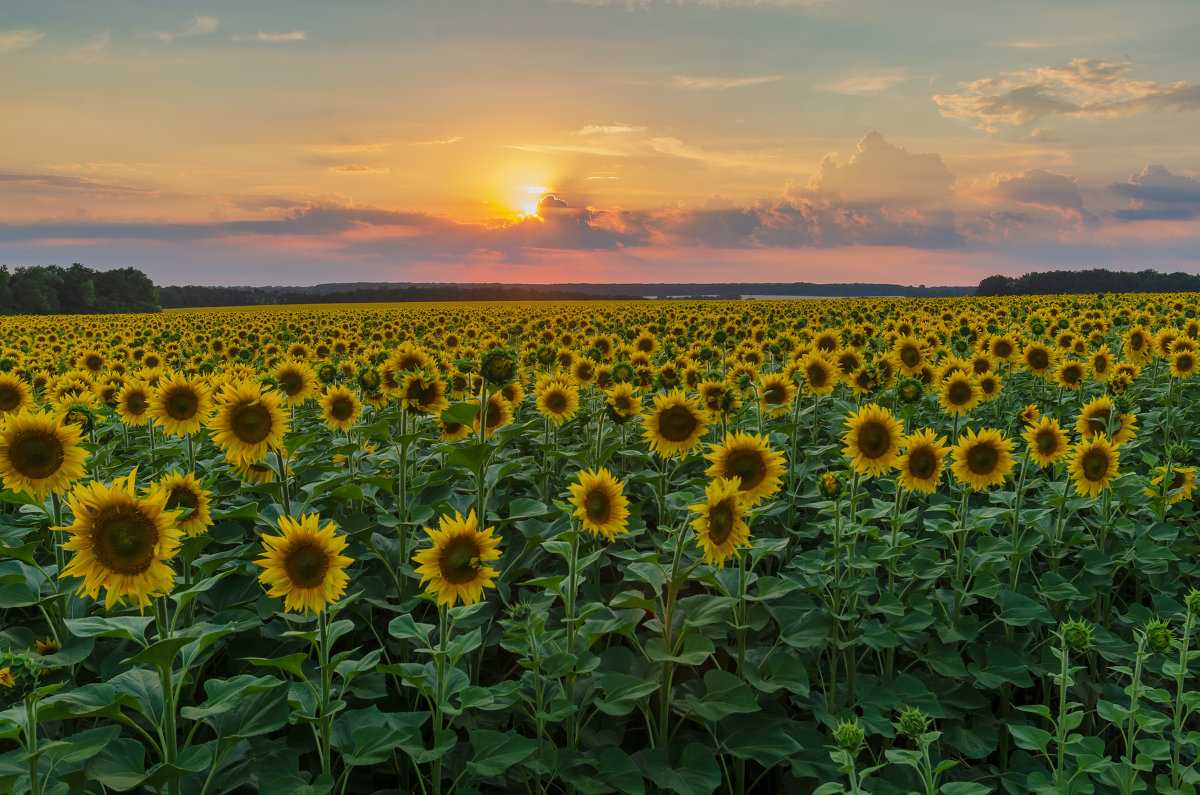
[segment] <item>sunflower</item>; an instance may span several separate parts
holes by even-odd
[[[654,394],[654,406],[643,420],[643,438],[649,443],[650,449],[665,457],[688,454],[696,447],[707,428],[708,414],[701,407],[698,398],[690,398],[677,388],[666,395]]]
[[[464,423],[450,422],[443,420],[439,417],[438,421],[440,430],[439,440],[443,442],[453,442],[462,440],[471,434],[472,427]]]
[[[704,455],[711,462],[706,471],[707,476],[736,482],[742,498],[750,508],[774,494],[780,489],[783,475],[786,471],[786,461],[783,452],[772,451],[765,436],[754,435],[738,431],[726,435],[723,443]]]
[[[1196,467],[1171,466],[1172,479],[1166,493],[1167,504],[1172,505],[1191,499],[1196,484]],[[1158,466],[1153,470],[1156,475],[1150,482],[1150,486],[1143,491],[1146,497],[1159,497],[1163,495],[1162,487],[1165,480],[1167,471],[1165,466]]]
[[[399,398],[402,404],[411,411],[420,414],[439,414],[450,406],[445,394],[445,385],[441,380],[425,371],[404,375],[400,380]]]
[[[364,406],[353,391],[344,386],[326,387],[318,401],[324,423],[331,430],[339,430],[346,431],[353,427],[360,417]]]
[[[580,519],[583,528],[612,542],[619,535],[627,532],[628,512],[628,500],[623,494],[623,485],[604,467],[595,471],[585,470],[580,472],[576,483],[572,483],[568,488],[571,494],[569,501],[576,509],[572,515]]]
[[[270,483],[275,481],[277,477],[277,470],[272,466],[264,462],[242,462],[233,464],[233,471],[244,483]]]
[[[312,513],[302,517],[300,521],[284,516],[279,519],[280,536],[262,536],[263,556],[253,562],[265,570],[259,574],[259,581],[269,587],[268,597],[284,596],[285,611],[322,613],[327,605],[335,603],[344,595],[348,579],[345,569],[354,559],[341,554],[347,546],[346,537],[337,535],[335,523],[329,522],[319,528],[320,514]]]
[[[977,432],[970,428],[959,439],[952,451],[953,455],[952,471],[959,482],[977,492],[990,486],[1003,484],[1006,476],[1011,473],[1014,463],[1011,454],[1014,442],[995,429],[984,429]]]
[[[895,467],[899,470],[897,481],[900,487],[912,491],[918,491],[929,494],[934,492],[940,482],[943,470],[943,463],[947,450],[945,437],[938,437],[932,429],[927,428],[904,437],[903,444],[905,451],[896,461]]]
[[[283,397],[283,404],[290,407],[302,405],[311,398],[315,397],[318,380],[315,371],[305,363],[299,362],[284,362],[276,367],[272,374]]]
[[[803,374],[805,387],[811,395],[831,395],[838,382],[840,376],[836,365],[823,354],[815,352],[808,355],[801,361],[800,370]]]
[[[960,417],[979,405],[982,394],[976,378],[956,370],[943,380],[938,390],[938,399],[945,412]]]
[[[618,382],[605,392],[606,402],[618,416],[628,419],[641,413],[641,403],[632,384]]]
[[[489,395],[486,406],[484,428],[484,438],[491,438],[499,428],[512,422],[513,418],[513,407],[499,392]],[[473,422],[474,431],[479,434],[480,419],[477,414]]]
[[[167,509],[165,492],[141,497],[135,492],[136,469],[123,478],[117,478],[108,487],[95,481],[73,490],[67,500],[74,518],[73,525],[52,529],[71,533],[71,538],[62,545],[64,549],[77,552],[59,575],[84,578],[78,592],[98,600],[101,587],[107,590],[105,605],[107,609],[129,596],[141,607],[148,605],[151,598],[167,594],[174,585],[175,573],[167,562],[178,551],[180,534],[177,524],[178,512]]]
[[[156,499],[165,494],[165,510],[178,510],[179,514],[176,520],[177,527],[189,536],[197,536],[202,534],[213,524],[210,512],[210,494],[195,477],[193,473],[183,475],[176,472],[172,472],[154,483],[150,495]]]
[[[1053,367],[1055,359],[1052,350],[1037,342],[1033,342],[1026,345],[1022,353],[1022,361],[1025,367],[1035,376],[1043,376]]]
[[[183,437],[199,431],[211,412],[212,402],[210,390],[201,379],[190,378],[180,372],[159,380],[157,388],[151,393],[148,415],[169,434]]]
[[[3,415],[19,413],[23,409],[32,406],[31,390],[28,384],[12,375],[5,373],[0,375],[0,419]]]
[[[999,375],[991,371],[986,371],[978,376],[977,381],[981,395],[981,402],[989,402],[997,398],[1003,389],[1003,381]]]
[[[1114,365],[1111,351],[1108,345],[1102,345],[1099,349],[1092,353],[1089,361],[1089,365],[1093,376],[1097,381],[1104,382],[1110,381],[1114,373]]]
[[[1055,465],[1069,454],[1068,440],[1055,418],[1042,417],[1038,424],[1028,424],[1022,436],[1027,442],[1030,458],[1043,468]]]
[[[1037,424],[1041,416],[1040,409],[1036,403],[1025,405],[1020,414],[1020,419],[1023,425],[1027,426]]]
[[[1198,362],[1196,354],[1190,350],[1181,350],[1173,352],[1170,356],[1170,370],[1172,377],[1179,378],[1189,378],[1197,372]]]
[[[1062,362],[1055,368],[1054,381],[1061,387],[1078,392],[1087,376],[1087,371],[1085,363],[1067,360]]]
[[[900,424],[889,411],[875,403],[870,403],[850,415],[845,422],[848,429],[841,438],[844,443],[843,455],[851,459],[851,466],[857,473],[870,476],[884,474],[892,469],[899,454],[902,432]]]
[[[797,392],[797,386],[781,374],[777,373],[763,376],[758,381],[758,394],[763,414],[768,417],[775,417],[789,410]]]
[[[1099,433],[1086,440],[1076,443],[1068,469],[1078,495],[1096,497],[1106,488],[1117,475],[1119,453],[1109,441],[1105,434]]]
[[[279,406],[278,392],[261,388],[253,383],[244,381],[235,385],[228,386],[219,394],[217,407],[208,424],[213,433],[213,442],[225,449],[228,458],[236,463],[263,462],[271,448],[282,448],[285,435],[289,429],[289,423]]]
[[[690,506],[690,510],[700,514],[689,523],[695,532],[697,545],[703,549],[705,563],[722,568],[730,557],[740,557],[739,546],[750,546],[750,533],[744,519],[747,507],[738,488],[737,478],[731,479],[719,477],[707,484],[705,492],[706,502]]]
[[[1124,349],[1125,357],[1135,364],[1143,364],[1150,356],[1153,343],[1153,338],[1140,324],[1130,329],[1124,337]]]
[[[6,421],[0,425],[0,475],[6,488],[16,492],[24,491],[43,500],[48,493],[62,493],[85,474],[83,464],[89,453],[80,446],[81,434],[78,426],[64,423],[52,413],[23,410],[14,415],[7,415]]]
[[[1104,434],[1110,438],[1113,445],[1119,446],[1132,440],[1137,434],[1136,415],[1129,413],[1117,414],[1115,405],[1108,397],[1102,395],[1091,400],[1081,408],[1076,424],[1076,431],[1086,439],[1098,434]]]
[[[903,375],[913,375],[919,372],[927,360],[929,354],[924,341],[909,337],[904,337],[895,343],[893,349],[900,366],[901,371]]]
[[[453,606],[458,599],[468,606],[482,600],[483,588],[495,588],[494,581],[498,574],[497,570],[484,564],[500,558],[499,539],[492,536],[495,528],[490,527],[482,531],[478,530],[475,513],[473,509],[465,519],[456,510],[454,519],[444,515],[439,518],[439,530],[425,529],[434,545],[413,555],[412,561],[420,565],[415,570],[420,576],[426,592],[437,596],[437,605]]]
[[[557,426],[575,415],[579,408],[580,397],[578,386],[553,377],[542,377],[538,381],[534,391],[536,409],[545,417]]]
[[[988,353],[995,359],[1001,361],[1010,361],[1016,353],[1017,349],[1017,343],[1011,336],[1004,334],[998,336],[992,337],[988,344]]]

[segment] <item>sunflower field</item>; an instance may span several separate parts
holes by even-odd
[[[0,319],[0,792],[319,793],[1024,793],[1196,793],[1200,773],[1200,527],[1193,502],[1199,448],[1197,295],[1103,295],[986,299],[383,305]]]

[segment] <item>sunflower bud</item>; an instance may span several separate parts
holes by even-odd
[[[27,654],[15,654],[11,652],[0,653],[0,707],[6,708],[21,701],[36,689],[40,668]]]
[[[96,414],[90,407],[85,404],[79,403],[72,403],[66,407],[63,417],[64,422],[79,427],[82,434],[88,434],[95,428],[96,422]]]
[[[856,751],[862,744],[866,737],[856,718],[849,721],[839,721],[834,732],[834,740],[839,747],[851,751]]]
[[[1186,596],[1184,602],[1189,613],[1195,618],[1200,618],[1200,590],[1192,588]]]
[[[631,383],[635,381],[637,377],[637,373],[631,364],[626,361],[620,361],[613,366],[612,375],[614,382],[623,383]]]
[[[921,398],[923,391],[923,386],[919,379],[908,376],[899,381],[896,388],[897,395],[903,403],[910,404],[917,402]]]
[[[819,489],[822,495],[829,500],[835,500],[843,494],[843,487],[842,476],[838,473],[831,471],[826,471],[820,476],[819,485]]]
[[[1069,648],[1077,652],[1085,651],[1091,647],[1093,626],[1083,619],[1074,619],[1061,624],[1060,631],[1064,642]]]
[[[338,369],[331,364],[325,363],[320,366],[317,371],[318,380],[325,385],[331,385],[337,380],[339,373]]]
[[[1167,620],[1153,619],[1146,624],[1143,632],[1147,647],[1152,653],[1162,654],[1169,651],[1174,642],[1174,633]]]
[[[896,725],[900,732],[909,738],[916,739],[925,735],[928,730],[929,718],[922,713],[919,709],[906,709],[901,713]]]
[[[517,376],[517,357],[510,351],[503,348],[495,348],[485,353],[480,362],[480,373],[490,384],[501,386],[510,382]]]
[[[1175,464],[1182,465],[1186,465],[1191,459],[1192,453],[1191,448],[1187,445],[1179,443],[1169,445],[1168,450],[1169,457]]]

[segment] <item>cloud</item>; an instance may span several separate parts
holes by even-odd
[[[1139,175],[1132,175],[1126,183],[1117,183],[1109,186],[1110,190],[1131,199],[1130,206],[1115,212],[1114,216],[1123,220],[1187,220],[1200,217],[1200,181],[1187,176],[1171,174],[1163,165],[1147,165]]]
[[[42,192],[49,191],[63,191],[82,194],[96,198],[121,198],[158,195],[157,191],[102,179],[26,173],[0,173],[0,189],[5,185],[15,185],[35,188]]]
[[[216,16],[204,16],[196,15],[191,22],[175,32],[166,32],[156,31],[153,35],[162,41],[168,43],[175,39],[197,35],[202,35],[211,33],[217,29],[219,20]]]
[[[7,31],[0,31],[0,53],[22,49],[36,42],[44,37],[44,33],[31,29],[16,29]]]
[[[364,164],[354,163],[348,163],[328,167],[330,171],[345,173],[390,173],[387,167],[372,166]]]
[[[295,30],[288,32],[266,32],[260,31],[252,35],[233,35],[232,40],[236,42],[256,42],[279,43],[290,42],[307,41],[308,31],[300,30]]]
[[[615,135],[645,131],[645,127],[616,122],[607,124],[593,124],[585,125],[579,129],[572,132],[571,135]]]
[[[630,9],[641,7],[648,7],[655,4],[685,6],[690,5],[699,5],[717,8],[724,7],[753,7],[758,6],[805,7],[825,4],[833,0],[569,0],[578,4],[595,6],[610,5],[623,5]]]
[[[455,136],[450,138],[419,141],[411,142],[411,145],[417,146],[438,145],[447,145],[461,142],[467,139],[462,136]]]
[[[1002,125],[1027,126],[1056,115],[1095,119],[1129,117],[1137,114],[1169,110],[1200,110],[1200,86],[1193,86],[1181,81],[1170,84],[1132,78],[1129,73],[1135,68],[1131,62],[1106,62],[1089,58],[1078,58],[1063,66],[1045,66],[1016,72],[1002,73],[1002,77],[982,79],[963,84],[966,90],[955,94],[940,94],[933,97],[943,116],[974,124],[975,128],[996,132]]]
[[[902,147],[889,144],[878,131],[870,131],[858,142],[857,151],[849,161],[841,162],[831,154],[822,160],[819,172],[810,184],[810,188],[820,199],[859,205],[888,204],[924,206],[949,204],[953,197],[952,188],[955,178],[936,153],[912,154]]]
[[[1003,199],[1045,208],[1084,215],[1083,200],[1075,177],[1051,173],[1041,169],[1032,169],[1014,177],[1001,177],[996,183],[996,193]]]
[[[87,64],[96,62],[100,59],[102,52],[111,40],[110,34],[106,32],[91,34],[89,43],[72,53],[62,56],[63,60]]]
[[[1039,38],[1014,40],[1002,42],[992,42],[990,46],[1020,49],[1040,49],[1070,47],[1076,47],[1093,44],[1113,38],[1111,36],[1089,35],[1059,35]]]
[[[783,79],[783,75],[752,76],[739,78],[729,78],[697,76],[677,75],[671,78],[670,84],[674,87],[686,90],[702,91],[707,90],[725,90],[753,86],[777,81]]]
[[[908,80],[909,76],[906,69],[892,69],[880,72],[855,74],[818,86],[822,90],[834,93],[857,96],[875,96],[888,90],[893,86]]]

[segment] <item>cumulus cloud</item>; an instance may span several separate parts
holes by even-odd
[[[1116,217],[1125,220],[1186,220],[1200,217],[1200,181],[1188,176],[1173,174],[1162,165],[1147,165],[1140,174],[1131,176],[1127,182],[1110,185],[1111,190],[1130,199],[1130,206],[1115,212]]]
[[[1003,176],[996,183],[996,193],[1000,198],[1025,204],[1077,214],[1082,217],[1085,212],[1076,177],[1051,173],[1041,169],[1033,169],[1024,172],[1018,176]]]
[[[670,85],[677,88],[694,91],[717,90],[725,90],[753,86],[777,81],[783,79],[783,75],[750,76],[739,78],[728,78],[709,76],[676,75],[671,78]]]
[[[22,49],[36,42],[44,37],[44,33],[31,29],[14,29],[16,30],[0,31],[0,53]]]
[[[204,16],[196,15],[193,20],[175,32],[166,32],[156,31],[153,35],[162,41],[168,43],[175,39],[180,38],[211,33],[217,29],[219,21],[216,16]]]
[[[278,43],[307,41],[308,31],[300,30],[295,30],[288,32],[269,32],[259,31],[255,34],[251,35],[233,35],[232,40],[236,42],[255,42]]]
[[[1090,58],[1079,58],[1060,66],[1047,66],[1003,74],[999,77],[982,79],[963,84],[965,90],[952,94],[940,94],[933,97],[943,116],[974,124],[975,128],[996,132],[1002,125],[1025,126],[1058,115],[1092,119],[1117,118],[1155,111],[1200,109],[1200,87],[1182,81],[1170,83],[1136,79],[1129,74],[1136,67],[1130,62],[1106,62]]]
[[[809,186],[820,199],[855,204],[895,204],[928,206],[947,203],[952,197],[952,188],[955,178],[936,153],[914,154],[901,147],[888,143],[878,131],[871,131],[858,142],[857,151],[848,161],[842,162],[834,155],[825,156],[818,173]]]

